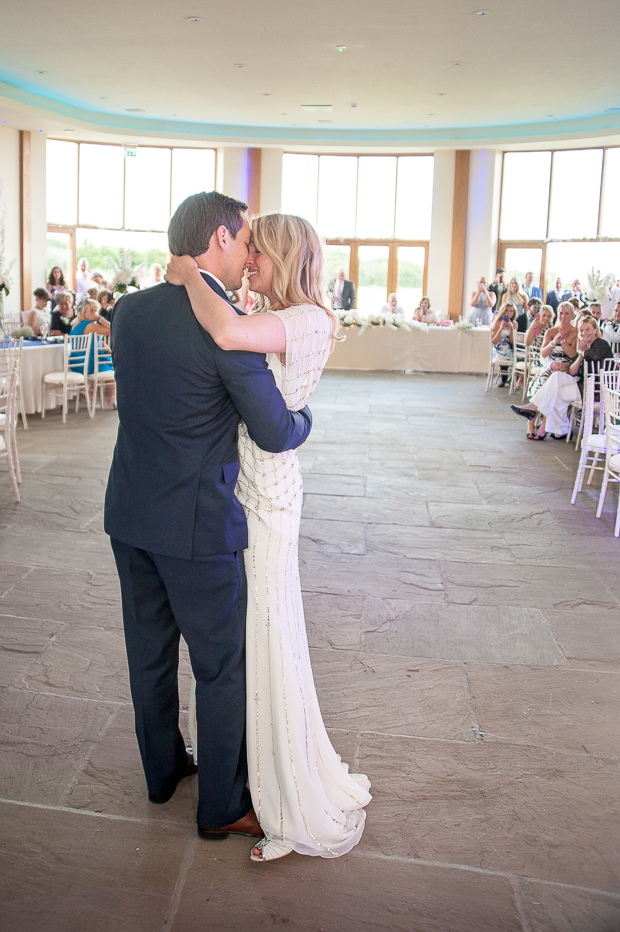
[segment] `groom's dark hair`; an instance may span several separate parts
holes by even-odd
[[[215,191],[198,193],[190,196],[181,203],[171,219],[168,230],[169,249],[172,255],[189,255],[193,257],[201,255],[207,251],[212,235],[220,226],[224,226],[232,235],[234,239],[243,225],[244,220],[242,213],[248,209],[248,204]]]

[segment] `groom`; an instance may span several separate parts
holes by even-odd
[[[222,351],[195,319],[185,289],[167,283],[123,297],[114,308],[111,327],[119,426],[105,502],[105,530],[110,536],[121,585],[123,617],[136,731],[151,803],[167,803],[181,778],[197,772],[179,729],[178,656],[180,634],[187,643],[197,686],[198,833],[204,837],[225,837],[229,833],[261,835],[248,792],[245,741],[245,637],[246,589],[242,551],[248,546],[245,515],[233,492],[238,474],[237,427],[242,418],[252,439],[267,452],[279,452],[298,447],[308,436],[311,424],[310,411],[288,412],[263,355]],[[244,203],[214,192],[191,195],[178,208],[169,225],[170,253],[194,256],[209,286],[221,296],[240,287],[251,236]]]

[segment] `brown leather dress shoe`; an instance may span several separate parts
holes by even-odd
[[[248,813],[236,822],[230,825],[219,828],[210,829],[197,825],[197,831],[199,836],[204,839],[211,840],[218,840],[227,838],[229,834],[253,837],[259,837],[264,835],[253,808]]]
[[[186,756],[185,769],[178,776],[168,792],[160,794],[148,794],[149,801],[156,804],[164,804],[170,800],[176,790],[179,780],[196,774],[198,769],[190,749],[186,749]]]

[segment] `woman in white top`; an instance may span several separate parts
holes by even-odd
[[[265,836],[252,850],[251,859],[262,862],[282,857],[291,852],[331,858],[347,853],[359,842],[363,831],[370,784],[364,775],[351,775],[332,746],[324,726],[314,686],[305,627],[298,566],[298,541],[303,492],[297,452],[270,454],[260,449],[250,438],[242,422],[239,431],[240,474],[235,492],[247,513],[248,549],[244,552],[248,590],[248,606],[246,636],[248,768],[252,801]],[[289,410],[304,408],[319,380],[338,331],[338,319],[324,297],[322,285],[323,256],[319,238],[306,219],[273,213],[252,221],[253,240],[248,261],[249,287],[259,295],[258,313],[240,314],[205,283],[193,258],[173,258],[168,266],[167,281],[185,286],[197,319],[222,349],[264,353]]]

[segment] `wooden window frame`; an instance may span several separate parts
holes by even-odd
[[[429,240],[423,240],[336,238],[328,238],[325,245],[344,246],[350,247],[349,279],[355,283],[356,292],[359,292],[359,262],[358,251],[360,246],[385,246],[389,247],[386,299],[390,293],[397,293],[398,273],[398,257],[397,252],[399,247],[421,247],[425,249],[422,292],[424,296],[427,292]]]

